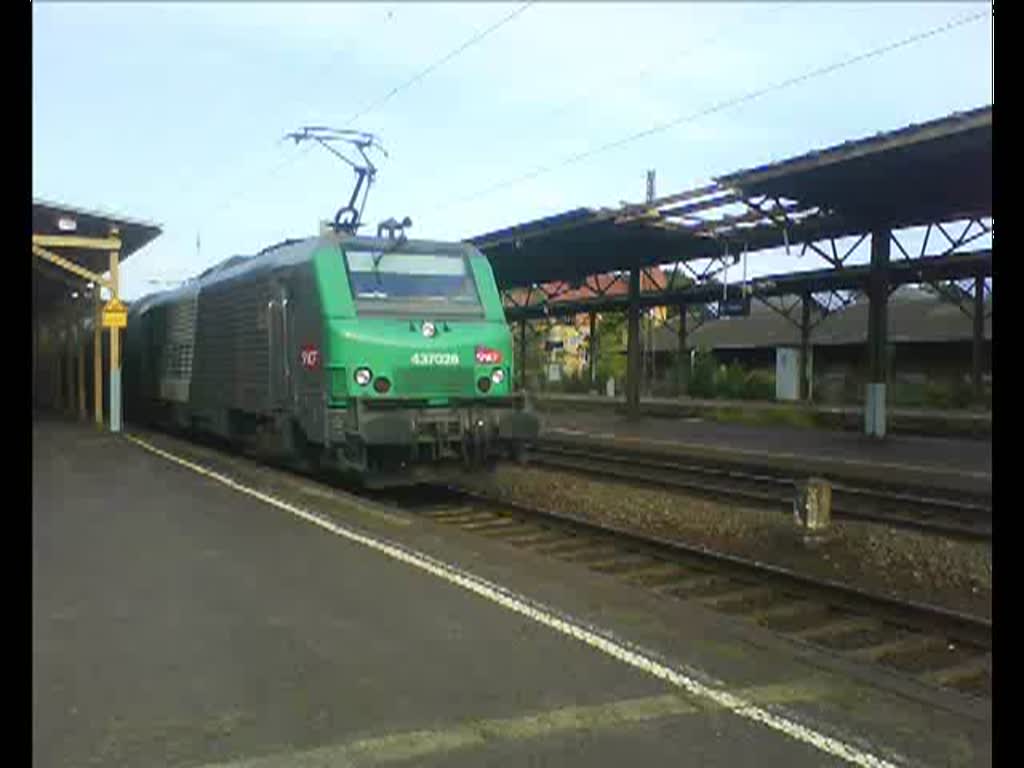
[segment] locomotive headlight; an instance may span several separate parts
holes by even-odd
[[[422,331],[423,335],[427,338],[433,338],[436,334],[436,326],[431,322],[428,321],[423,323],[422,327]]]
[[[357,384],[364,386],[368,385],[372,379],[372,372],[369,368],[363,367],[357,369],[354,374],[354,378]]]
[[[496,385],[501,384],[504,379],[505,375],[503,369],[497,368],[492,372],[491,377],[492,382]]]

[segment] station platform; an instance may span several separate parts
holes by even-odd
[[[640,404],[641,414],[685,418],[715,418],[716,413],[729,412],[734,415],[741,413],[752,419],[769,422],[774,418],[781,420],[797,415],[811,426],[823,429],[856,432],[862,432],[864,424],[864,407],[814,403],[686,398],[642,398]],[[988,411],[950,410],[919,408],[889,408],[887,412],[888,434],[934,437],[951,437],[981,440],[992,440],[992,413]],[[592,410],[625,409],[625,398],[589,394],[536,393],[531,395],[537,407],[550,410],[567,408]]]
[[[786,426],[766,426],[717,422],[697,417],[683,417],[670,413],[643,412],[632,420],[606,400],[604,407],[590,405],[601,398],[559,397],[538,399],[535,403],[542,420],[542,437],[609,444],[691,458],[712,458],[746,464],[820,474],[840,479],[875,480],[991,495],[992,471],[992,445],[990,441],[956,438],[891,434],[880,441],[854,432]]]
[[[432,522],[422,517],[326,491],[322,484],[166,436],[132,431],[118,437],[78,423],[39,417],[33,423],[33,766],[141,765],[274,768],[281,766],[443,765],[673,766],[982,765],[991,764],[991,705],[848,663],[687,603],[669,601],[594,572]]]

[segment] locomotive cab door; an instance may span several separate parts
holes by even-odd
[[[271,409],[287,409],[291,394],[291,376],[289,346],[289,322],[288,293],[285,287],[275,280],[271,286],[271,295],[268,304],[268,347],[269,398]]]

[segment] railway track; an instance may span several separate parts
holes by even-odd
[[[954,689],[983,699],[991,696],[991,621],[932,606],[873,594],[839,583],[807,576],[783,568],[669,541],[571,516],[490,499],[458,489],[444,489],[440,498],[398,502],[401,507],[438,522],[604,573],[670,598],[697,602],[707,608],[741,617],[798,642],[829,650],[852,661],[876,663],[930,685]]]
[[[589,444],[585,446],[546,438],[533,446],[530,453],[530,465],[552,469],[563,470],[692,493],[792,512],[796,478],[786,471],[736,464],[726,464],[629,449]],[[992,540],[992,512],[990,499],[971,494],[906,488],[874,484],[870,487],[845,480],[833,480],[832,512],[835,518],[866,521],[960,538]]]

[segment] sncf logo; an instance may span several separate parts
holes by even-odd
[[[320,352],[314,345],[304,345],[300,351],[300,358],[302,366],[308,370],[312,370],[318,368],[320,363]]]

